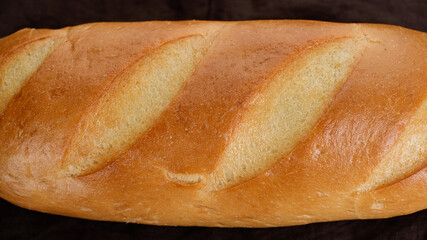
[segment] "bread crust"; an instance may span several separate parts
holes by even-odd
[[[228,22],[200,21],[124,23],[95,23],[55,30],[22,30],[0,40],[0,65],[11,55],[20,53],[19,49],[32,42],[57,36],[64,38],[8,104],[0,117],[0,197],[18,206],[43,212],[88,219],[164,225],[237,227],[276,227],[348,219],[383,218],[412,213],[427,208],[427,113],[424,107],[427,95],[427,34],[395,26],[375,24],[349,24],[294,20],[265,20],[261,21]],[[358,51],[342,86],[338,85],[309,132],[301,136],[289,152],[284,153],[270,166],[222,188],[209,188],[209,177],[221,163],[223,154],[258,99],[268,98],[264,91],[272,82],[277,73],[292,75],[288,67],[300,59],[326,53],[321,51],[345,39],[359,39],[355,44]],[[95,112],[99,99],[111,90],[138,59],[148,58],[163,46],[177,39],[195,35],[208,39],[212,31],[216,34],[194,71],[146,131],[131,133],[138,137],[122,151],[87,171],[71,175],[64,171],[68,164],[63,157],[79,145],[71,144],[77,132],[85,131],[84,119]],[[416,139],[412,146],[418,147],[416,158],[403,158],[411,149],[401,149],[395,160],[411,166],[391,177],[376,168],[394,147],[409,146],[398,142],[404,139]],[[372,175],[381,184],[364,187]],[[123,121],[115,119],[107,123],[112,126]],[[255,134],[250,140],[256,143],[260,138]],[[123,91],[122,99],[132,99]],[[294,69],[305,69],[303,63]],[[240,169],[236,174],[247,174]]]

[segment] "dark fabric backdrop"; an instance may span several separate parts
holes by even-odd
[[[427,31],[427,0],[364,0],[360,1],[342,0],[293,0],[287,1],[273,0],[269,1],[217,0],[184,1],[168,0],[144,1],[131,0],[91,1],[29,0],[0,0],[0,38],[25,27],[44,28],[57,28],[91,22],[104,21],[184,20],[188,19],[211,20],[288,19],[306,19],[342,22],[364,22],[394,24],[422,31]],[[231,229],[188,227],[164,227],[119,223],[90,221],[40,213],[17,207],[0,199],[0,239],[199,239],[362,239],[408,239],[427,240],[427,210],[409,215],[387,219],[344,221],[312,224],[301,226],[264,229]]]

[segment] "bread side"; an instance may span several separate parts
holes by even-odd
[[[88,24],[57,31],[66,32],[66,37],[52,49],[34,70],[21,79],[13,101],[6,103],[0,121],[0,197],[20,206],[45,212],[91,219],[165,225],[188,225],[234,227],[260,227],[283,226],[344,219],[389,217],[425,209],[427,200],[425,111],[427,88],[427,34],[393,26],[360,24],[339,24],[309,21],[185,22],[107,23]],[[0,69],[8,64],[18,66],[28,59],[9,63],[2,62]],[[18,33],[20,38],[32,39],[28,34]],[[0,40],[0,50],[6,49],[4,40]]]

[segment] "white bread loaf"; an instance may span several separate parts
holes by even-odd
[[[385,218],[427,209],[427,34],[395,26],[366,24],[344,24],[310,21],[276,21],[220,22],[187,21],[179,22],[95,23],[55,30],[24,29],[0,40],[0,197],[18,206],[43,212],[90,219],[164,225],[240,227],[263,227],[284,226],[347,219]]]

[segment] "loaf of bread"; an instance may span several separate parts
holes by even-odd
[[[237,227],[276,227],[348,219],[385,218],[427,209],[427,34],[395,26],[368,24],[345,24],[309,21],[271,21],[223,22],[196,21],[123,23],[95,23],[55,30],[24,29],[0,40],[0,197],[18,206],[43,212],[90,219],[164,225]]]

